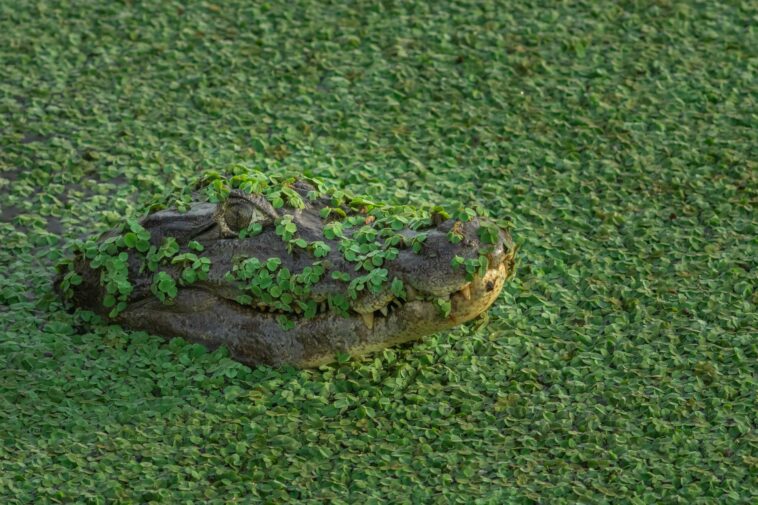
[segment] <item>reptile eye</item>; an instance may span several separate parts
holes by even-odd
[[[224,212],[224,219],[230,230],[237,232],[248,226],[252,218],[254,210],[252,203],[240,198],[234,198],[229,200]]]

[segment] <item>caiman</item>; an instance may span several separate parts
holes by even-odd
[[[141,220],[126,219],[122,225],[100,237],[76,244],[74,257],[60,266],[56,286],[68,304],[96,313],[121,326],[167,337],[180,337],[213,348],[226,345],[232,358],[247,364],[318,366],[332,361],[339,354],[360,355],[453,327],[477,317],[492,305],[514,268],[515,246],[508,231],[469,208],[459,208],[450,214],[440,207],[421,208],[383,204],[327,186],[322,180],[303,176],[276,176],[237,166],[224,175],[213,171],[200,177],[196,183],[151,208]]]

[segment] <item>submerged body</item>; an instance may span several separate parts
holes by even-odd
[[[515,251],[509,233],[467,209],[452,217],[438,209],[424,210],[378,204],[334,190],[325,190],[319,180],[269,177],[259,172],[239,172],[228,179],[216,174],[205,178],[197,191],[178,201],[181,211],[174,208],[159,210],[83,246],[58,281],[59,290],[77,306],[99,313],[124,326],[168,337],[183,337],[210,347],[226,346],[233,358],[248,364],[315,366],[332,361],[337,353],[359,355],[449,328],[479,316],[493,303],[513,269]]]

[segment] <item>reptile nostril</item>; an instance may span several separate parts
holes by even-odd
[[[491,292],[494,288],[494,282],[492,281],[487,281],[486,286],[486,290],[487,292]]]

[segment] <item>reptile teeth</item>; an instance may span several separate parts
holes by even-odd
[[[373,329],[374,320],[374,316],[373,313],[361,313],[361,316],[364,323],[369,330]]]
[[[380,311],[382,314],[382,315],[386,317],[388,314],[388,308],[389,307],[385,306],[381,308]]]
[[[463,287],[460,291],[460,292],[466,300],[470,300],[471,298],[471,286],[472,285],[468,284],[467,285]]]
[[[416,299],[418,296],[418,292],[412,286],[408,285],[406,285],[406,289],[407,295],[409,301]]]

